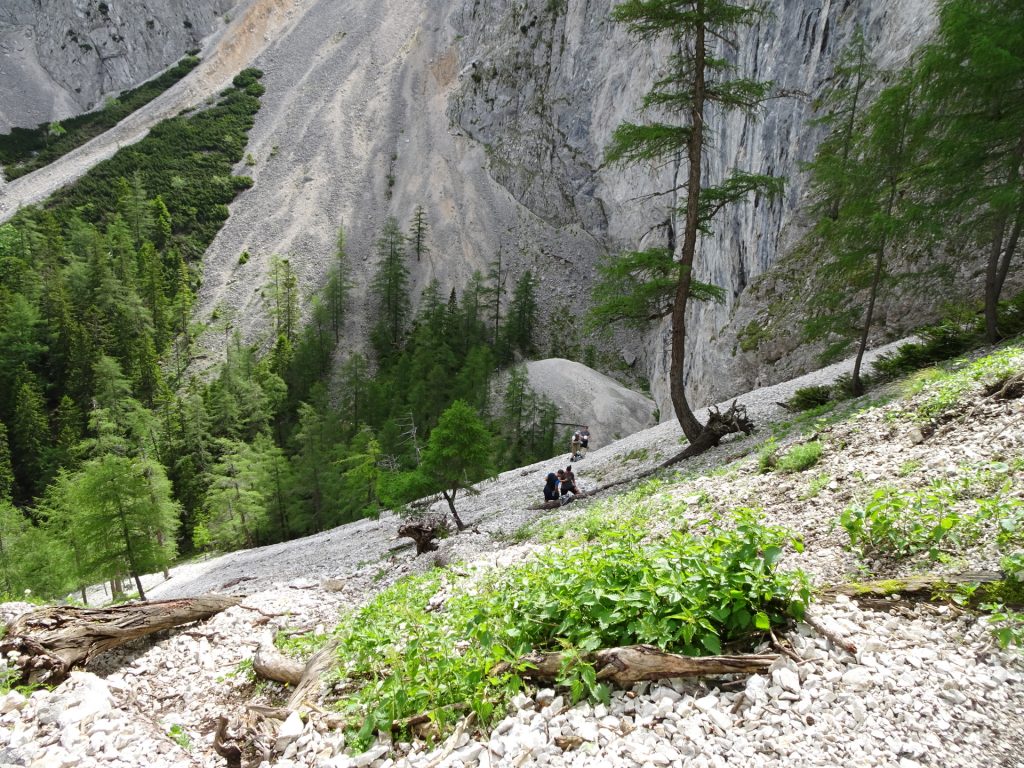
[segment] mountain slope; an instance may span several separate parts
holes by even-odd
[[[783,445],[815,439],[823,444],[822,458],[813,469],[789,474],[760,474],[753,456],[759,439],[734,440],[679,468],[686,472],[594,505],[591,501],[544,513],[525,509],[539,494],[544,464],[504,474],[463,512],[481,528],[444,540],[437,555],[421,557],[393,548],[394,517],[359,522],[321,535],[177,569],[153,594],[166,597],[217,588],[248,595],[243,603],[199,626],[173,631],[170,637],[105,655],[55,691],[0,697],[0,723],[5,761],[30,765],[37,758],[85,767],[120,758],[128,765],[219,765],[210,745],[216,717],[228,712],[247,728],[269,729],[261,740],[276,765],[392,766],[461,765],[712,765],[742,761],[763,766],[826,765],[1017,766],[1024,723],[1024,658],[995,646],[985,617],[943,605],[895,603],[890,611],[866,610],[845,598],[813,606],[819,621],[858,649],[849,654],[803,624],[780,636],[795,657],[780,656],[770,673],[727,685],[674,680],[614,693],[608,705],[570,704],[554,691],[530,689],[491,733],[476,733],[468,722],[439,750],[387,741],[356,758],[346,757],[341,715],[322,709],[285,728],[243,709],[247,699],[273,706],[279,687],[253,684],[246,670],[256,648],[278,632],[317,644],[335,621],[335,610],[357,605],[402,575],[424,572],[446,563],[463,563],[445,572],[451,584],[436,595],[437,611],[477,568],[508,568],[539,551],[533,537],[549,540],[581,530],[645,510],[654,535],[740,505],[755,505],[805,539],[805,552],[785,554],[784,567],[805,569],[817,585],[834,584],[869,569],[875,576],[898,577],[922,569],[945,571],[993,567],[997,558],[986,528],[980,541],[949,542],[955,557],[944,564],[915,559],[857,558],[841,526],[832,525],[842,508],[888,484],[905,490],[965,487],[970,501],[995,474],[1008,484],[981,499],[1019,500],[1024,487],[1024,401],[987,398],[984,387],[991,377],[1024,370],[1020,344],[953,376],[935,379],[916,394],[873,407],[867,400],[851,404],[851,412],[790,432]],[[577,469],[583,484],[634,473],[677,445],[676,433],[666,424],[594,451]],[[762,414],[781,392],[754,392],[743,398]],[[924,441],[914,432],[923,414],[932,414],[932,431]],[[762,422],[762,432],[786,433],[785,424]],[[10,603],[1,609],[7,617],[28,607]]]

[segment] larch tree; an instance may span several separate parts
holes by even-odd
[[[864,390],[861,369],[881,291],[893,275],[893,260],[900,248],[906,248],[918,217],[912,189],[921,141],[921,122],[917,102],[917,90],[909,78],[905,78],[883,90],[856,123],[848,141],[823,143],[812,166],[812,188],[818,196],[822,213],[811,236],[825,285],[812,302],[814,312],[805,324],[805,335],[812,339],[832,337],[835,351],[844,350],[855,338],[857,349],[851,380],[851,394],[860,395]]]
[[[702,159],[711,142],[707,122],[708,114],[739,110],[752,114],[768,96],[771,84],[737,76],[728,58],[735,44],[732,38],[740,29],[754,25],[765,15],[761,5],[713,0],[628,0],[613,8],[612,19],[626,25],[632,35],[646,43],[667,39],[673,50],[651,90],[643,98],[642,113],[651,117],[646,123],[624,123],[615,130],[605,158],[612,165],[645,165],[671,168],[669,231],[667,246],[625,255],[612,267],[626,272],[630,279],[607,272],[605,282],[619,285],[618,292],[605,291],[605,302],[616,292],[620,298],[616,312],[598,309],[598,323],[613,319],[651,319],[668,314],[671,318],[670,393],[677,419],[692,445],[705,429],[692,412],[685,391],[686,315],[690,299],[715,298],[721,292],[693,278],[700,235],[709,233],[713,217],[727,206],[756,193],[770,197],[781,192],[782,180],[737,169],[716,185],[702,185],[706,170]],[[672,222],[677,216],[682,220],[678,229]],[[675,233],[681,227],[681,245]]]
[[[1024,19],[1024,6],[1017,0],[944,0],[940,7],[939,26],[935,41],[925,49],[919,68],[930,125],[931,148],[928,160],[928,196],[938,207],[937,216],[951,223],[985,250],[984,308],[986,335],[991,344],[1000,338],[997,309],[1004,283],[1019,248],[1024,216]]]
[[[140,576],[166,568],[176,554],[175,539],[180,508],[172,497],[170,484],[162,466],[155,461],[109,453],[85,463],[72,477],[66,497],[73,535],[81,542],[87,559],[86,568],[91,576],[111,579],[127,573],[134,578],[141,599],[146,599]]]
[[[466,527],[456,509],[455,501],[458,491],[465,490],[472,492],[475,483],[493,475],[493,437],[472,407],[463,401],[456,400],[441,416],[436,427],[432,431],[417,471],[424,479],[427,492],[441,492],[448,505],[459,531]]]

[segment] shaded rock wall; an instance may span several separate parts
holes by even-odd
[[[154,3],[141,0],[5,0],[0,6],[0,131],[14,126],[27,127],[94,109],[105,95],[115,93],[142,82],[169,66],[221,24],[221,18],[238,0],[163,0]]]

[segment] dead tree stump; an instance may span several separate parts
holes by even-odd
[[[426,515],[408,520],[399,527],[397,536],[411,538],[415,542],[417,555],[437,550],[436,539],[447,534],[450,530],[448,526],[446,515]]]

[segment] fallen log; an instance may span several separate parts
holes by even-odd
[[[980,571],[970,571],[949,575],[925,575],[836,585],[825,590],[818,596],[821,601],[832,601],[838,595],[844,595],[871,609],[890,610],[899,605],[917,601],[949,600],[954,593],[964,595],[963,604],[973,608],[985,602],[1000,602],[1012,608],[1024,607],[1024,589],[1000,571]]]
[[[69,606],[50,606],[22,615],[8,626],[7,633],[0,641],[0,654],[7,655],[14,651],[18,654],[15,664],[21,670],[21,684],[56,684],[64,680],[72,669],[87,663],[99,654],[155,632],[206,619],[225,609],[240,603],[242,598],[217,595],[207,595],[201,597],[130,604],[101,608],[85,608]]]
[[[764,654],[694,657],[665,652],[651,645],[634,645],[599,650],[579,656],[582,661],[593,664],[597,671],[597,680],[610,683],[619,687],[627,687],[635,683],[677,677],[710,676],[733,674],[751,674],[763,672],[779,657],[775,654]],[[553,681],[560,676],[565,658],[560,652],[530,654],[520,660],[529,666],[520,673],[526,679]],[[497,671],[506,671],[511,667],[505,666]]]

